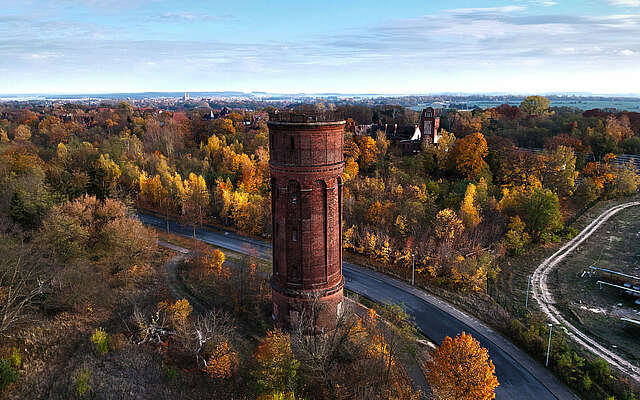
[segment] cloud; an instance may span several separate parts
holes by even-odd
[[[379,24],[356,28],[333,29],[319,34],[270,40],[262,38],[258,26],[251,38],[235,39],[234,35],[217,35],[214,39],[197,35],[182,41],[165,34],[158,39],[156,28],[166,26],[158,21],[188,25],[201,21],[218,21],[237,18],[229,15],[202,14],[190,11],[142,12],[124,16],[127,23],[99,25],[44,15],[0,16],[0,58],[12,61],[0,67],[6,79],[0,82],[0,92],[8,92],[12,82],[41,82],[45,69],[48,80],[55,83],[58,78],[63,86],[70,75],[78,85],[107,81],[109,76],[120,85],[147,84],[155,79],[162,84],[190,79],[197,82],[223,84],[227,82],[292,81],[301,86],[316,79],[319,85],[335,84],[337,77],[353,80],[385,76],[385,84],[409,85],[416,78],[437,75],[446,85],[449,75],[478,76],[483,73],[500,75],[518,71],[526,82],[531,71],[547,71],[559,74],[569,71],[634,70],[639,49],[636,38],[640,36],[640,14],[621,14],[590,16],[550,13],[528,1],[526,6],[450,9],[412,18],[388,20]],[[375,87],[381,80],[371,79],[367,83]]]
[[[628,7],[640,7],[640,0],[609,0],[609,3],[615,6]]]
[[[166,12],[155,16],[155,19],[170,22],[182,23],[185,22],[208,21],[215,21],[228,20],[233,19],[233,16],[228,14],[222,15],[214,15],[198,13],[186,12]]]

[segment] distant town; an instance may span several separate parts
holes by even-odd
[[[254,110],[265,107],[286,107],[321,101],[337,106],[346,105],[363,105],[367,106],[398,105],[418,111],[426,107],[441,109],[462,110],[485,109],[499,106],[503,104],[518,105],[525,99],[527,95],[513,94],[459,94],[451,93],[416,95],[352,94],[327,93],[313,94],[285,94],[261,92],[246,92],[225,91],[223,92],[161,92],[82,94],[0,94],[0,103],[25,103],[33,105],[50,105],[70,103],[77,103],[90,106],[109,105],[113,106],[124,100],[136,107],[162,108],[170,111],[203,108],[216,108],[227,107]],[[640,96],[636,95],[618,96],[564,93],[546,95],[553,107],[566,107],[581,110],[600,109],[604,111],[640,111]]]

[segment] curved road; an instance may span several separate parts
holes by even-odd
[[[487,349],[496,368],[496,372],[500,385],[496,391],[496,400],[540,400],[555,399],[566,400],[579,399],[568,388],[561,383],[546,369],[508,341],[478,320],[463,313],[446,303],[422,291],[393,278],[347,262],[342,262],[346,288],[377,302],[385,302],[404,305],[422,332],[433,341],[439,344],[447,336],[453,337],[464,331],[471,334]],[[222,248],[271,260],[271,244],[263,241],[244,237],[231,232],[197,229],[198,239]],[[155,226],[162,230],[167,228],[164,219],[146,214],[138,214],[141,221],[146,224]],[[170,226],[172,233],[187,236],[192,236],[192,229],[171,221]]]
[[[578,329],[563,317],[561,313],[554,306],[555,302],[554,298],[548,287],[548,275],[560,262],[578,246],[591,236],[596,230],[610,218],[620,211],[633,206],[639,206],[640,202],[630,202],[615,206],[605,211],[595,219],[576,236],[543,262],[534,272],[532,281],[533,285],[533,295],[541,309],[554,324],[561,324],[570,337],[585,348],[603,359],[632,378],[635,382],[640,382],[640,369],[615,353],[609,350],[592,338]]]

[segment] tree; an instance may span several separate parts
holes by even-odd
[[[210,268],[214,270],[215,272],[219,274],[221,273],[223,264],[225,260],[225,255],[221,250],[217,249],[215,249],[212,253],[210,258],[210,262],[209,264]]]
[[[572,195],[575,188],[575,180],[578,174],[576,170],[576,157],[572,148],[561,145],[553,150],[546,158],[544,165],[545,169],[543,179],[544,186],[552,189],[561,197]]]
[[[540,96],[529,96],[523,100],[520,105],[520,110],[526,115],[530,116],[539,117],[543,116],[548,113],[550,102],[547,98]]]
[[[476,186],[473,184],[469,184],[467,187],[464,198],[461,205],[460,212],[461,218],[466,228],[474,228],[481,222],[481,218],[477,207],[476,196]]]
[[[343,175],[343,179],[345,183],[351,180],[356,177],[359,171],[358,165],[357,162],[352,158],[350,157],[346,159],[344,169]]]
[[[183,190],[181,199],[185,217],[193,228],[193,238],[196,239],[196,227],[202,224],[203,210],[209,203],[209,193],[207,189],[206,182],[202,176],[191,173],[188,178],[183,183],[184,190]]]
[[[26,125],[20,125],[15,129],[14,134],[14,140],[18,142],[28,142],[31,137],[31,129]]]
[[[546,239],[546,235],[562,227],[562,216],[559,209],[559,200],[557,195],[550,190],[542,188],[538,186],[533,186],[529,188],[516,188],[511,191],[505,190],[503,198],[500,202],[500,208],[506,214],[512,216],[518,216],[524,221],[531,236],[534,241],[539,241],[542,239]]]
[[[359,154],[360,152],[359,160],[361,169],[365,169],[374,162],[375,162],[377,158],[378,150],[376,143],[374,139],[368,136],[363,136],[358,139]]]
[[[293,355],[289,335],[277,329],[268,332],[266,337],[261,340],[254,353],[254,357],[258,364],[258,368],[252,372],[262,393],[269,393],[287,391],[293,391],[295,384],[298,369],[300,364]]]
[[[0,259],[0,336],[4,336],[9,329],[24,321],[28,311],[33,309],[47,286],[47,281],[37,252],[23,244],[13,245],[11,237],[4,235],[0,237],[0,251],[3,255]]]
[[[96,195],[101,199],[104,199],[111,196],[114,192],[121,174],[120,167],[112,160],[108,154],[101,154],[96,162],[94,172],[93,183]]]
[[[495,389],[499,384],[495,374],[495,366],[489,358],[488,352],[485,348],[481,347],[479,342],[470,335],[465,332],[453,339],[447,336],[433,354],[433,359],[426,363],[426,374],[429,382],[437,399],[448,400],[491,400],[495,398]]]
[[[477,180],[481,174],[488,166],[484,159],[488,153],[487,141],[482,133],[474,133],[457,140],[448,159],[450,169],[457,172],[460,175],[470,180]]]
[[[216,345],[216,346],[209,358],[206,365],[203,370],[205,372],[212,378],[217,379],[225,379],[231,377],[238,365],[238,357],[237,353],[233,351],[227,341],[222,341]]]

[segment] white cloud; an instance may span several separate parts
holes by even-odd
[[[640,7],[640,0],[609,0],[609,3],[616,6],[629,7]]]
[[[633,51],[628,49],[623,49],[625,50],[621,50],[619,53],[624,56],[632,56],[637,54],[637,53]]]
[[[475,8],[460,8],[445,10],[445,12],[460,14],[483,13],[511,13],[516,12],[523,11],[527,8],[523,6],[504,6],[502,7],[497,7]]]

